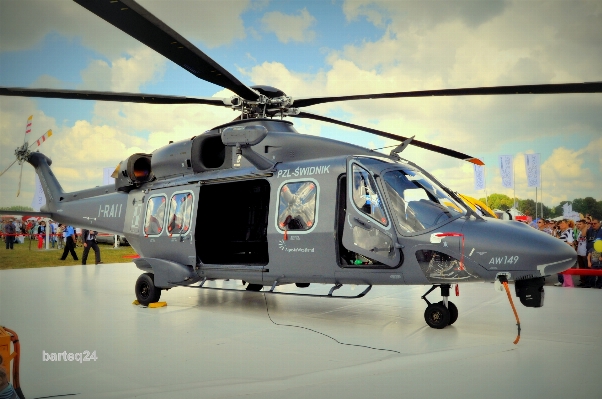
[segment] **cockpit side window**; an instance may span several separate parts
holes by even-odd
[[[159,196],[153,196],[148,199],[146,213],[144,229],[145,235],[152,236],[160,235],[163,230],[165,221],[166,205],[166,198],[163,194]]]
[[[373,219],[384,225],[388,225],[388,220],[384,211],[382,201],[373,178],[365,169],[356,164],[353,164],[352,172],[353,174],[352,198],[355,205],[361,212]]]
[[[168,234],[178,234],[182,235],[187,234],[190,230],[193,205],[193,195],[191,192],[173,193],[170,202],[170,206],[168,216],[167,226]]]
[[[402,233],[413,233],[428,229],[464,213],[462,207],[429,179],[418,172],[413,170],[394,170],[385,173],[383,177],[393,216]]]

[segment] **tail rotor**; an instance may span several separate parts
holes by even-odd
[[[16,159],[5,169],[0,173],[0,177],[9,170],[14,164],[18,162],[21,167],[20,173],[17,194],[17,198],[20,194],[21,184],[22,181],[23,165],[28,160],[31,153],[31,149],[36,143],[38,147],[50,137],[51,137],[53,133],[51,129],[50,129],[39,138],[30,145],[29,146],[28,139],[30,132],[31,134],[33,115],[30,115],[27,121],[23,145],[17,148],[14,153]]]

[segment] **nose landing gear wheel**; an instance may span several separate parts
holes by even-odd
[[[458,310],[454,303],[448,301],[451,285],[449,284],[434,284],[420,299],[424,299],[428,306],[424,314],[425,320],[430,327],[440,329],[452,324],[458,319]],[[444,300],[433,304],[425,297],[431,292],[439,287]]]
[[[450,324],[450,311],[441,303],[435,303],[429,305],[426,309],[424,315],[426,323],[432,328],[441,329],[445,327]]]
[[[449,301],[448,300],[448,304],[447,308],[450,314],[449,326],[450,325],[452,325],[457,320],[458,316],[458,310],[456,306],[453,302]],[[441,301],[438,303],[444,306],[443,301]]]

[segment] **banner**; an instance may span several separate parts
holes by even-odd
[[[39,212],[41,207],[46,203],[46,200],[44,192],[38,175],[36,173],[35,176],[35,182],[36,184],[33,199],[31,205],[34,211]]]
[[[499,158],[500,172],[502,180],[502,186],[506,188],[513,188],[514,186],[513,155],[500,155]]]
[[[474,189],[477,190],[483,190],[486,188],[485,175],[485,166],[483,165],[479,165],[473,164],[474,172]]]
[[[541,187],[541,181],[540,158],[540,153],[534,154],[525,154],[525,161],[526,171],[527,177],[528,187]]]

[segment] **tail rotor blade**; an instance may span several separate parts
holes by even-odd
[[[23,163],[21,163],[21,166],[19,180],[18,186],[17,197],[19,197],[21,186],[22,177],[23,167]]]
[[[27,144],[27,140],[29,136],[29,133],[31,133],[32,125],[33,115],[30,115],[27,121],[26,126],[24,137],[24,144]]]
[[[1,176],[13,166],[17,161],[17,159],[15,159],[5,170],[0,173],[0,177]]]

